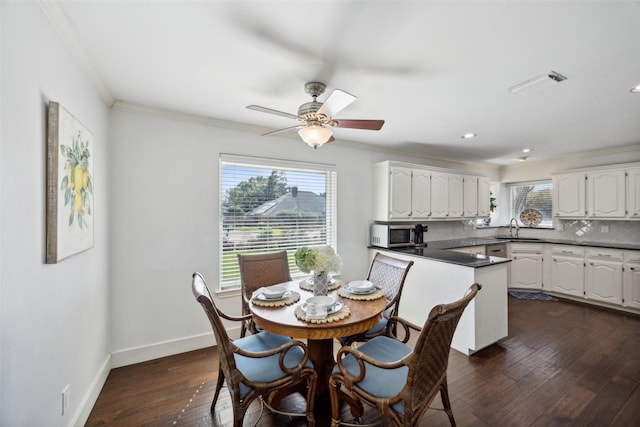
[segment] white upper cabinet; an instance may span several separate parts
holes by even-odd
[[[464,185],[463,176],[459,174],[455,174],[444,172],[440,172],[432,171],[431,180],[432,185],[431,192],[432,197],[431,202],[432,218],[450,218],[463,217],[464,209]]]
[[[478,177],[477,181],[478,205],[478,217],[488,217],[490,214],[490,179],[487,177]]]
[[[620,170],[610,170],[596,171],[587,173],[587,201],[588,203],[587,216],[593,218],[624,218],[626,215],[625,199],[626,201],[626,171],[622,169]]]
[[[410,218],[412,211],[411,212],[412,192],[411,184],[412,176],[412,170],[407,168],[393,166],[389,170],[390,175],[389,188],[390,199],[389,206],[389,218]]]
[[[469,176],[465,175],[463,178],[463,217],[475,217],[479,215],[478,210],[478,193],[479,189],[478,184],[478,177],[474,176]]]
[[[640,166],[638,167],[629,168],[627,172],[627,218],[640,218]]]
[[[570,174],[560,174],[553,176],[553,205],[554,217],[584,217],[586,213],[585,196],[585,184],[586,178],[584,173],[572,173]]]
[[[431,174],[429,170],[413,169],[412,172],[412,190],[411,201],[412,219],[426,219],[430,217],[431,213]]]

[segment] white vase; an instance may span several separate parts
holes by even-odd
[[[320,272],[313,271],[313,292],[316,296],[320,295],[325,296],[328,294],[328,271],[318,271]]]

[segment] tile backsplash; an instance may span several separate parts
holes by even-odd
[[[625,244],[640,244],[640,221],[614,221],[592,220],[561,220],[558,227],[554,229],[531,228],[525,227],[520,228],[519,236],[524,237],[569,240],[580,242],[613,242]],[[507,235],[509,231],[508,227],[497,227],[475,228],[475,221],[454,221],[428,222],[429,229],[425,236],[425,241],[431,241],[473,237],[489,237],[497,235]]]

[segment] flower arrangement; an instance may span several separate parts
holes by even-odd
[[[296,263],[302,272],[307,273],[314,271],[339,272],[341,267],[341,259],[330,245],[326,245],[316,248],[302,247],[297,250],[295,254],[295,259]]]

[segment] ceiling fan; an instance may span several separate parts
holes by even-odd
[[[297,115],[255,105],[250,105],[245,108],[253,110],[286,117],[298,120],[300,124],[265,133],[261,136],[270,136],[298,128],[298,133],[304,142],[315,149],[326,143],[334,141],[332,127],[372,130],[380,130],[384,124],[384,120],[372,120],[338,119],[334,118],[335,115],[356,100],[356,97],[339,89],[334,89],[324,103],[317,101],[317,97],[325,91],[326,85],[319,82],[310,82],[305,84],[305,92],[313,97],[313,101],[300,105]]]

